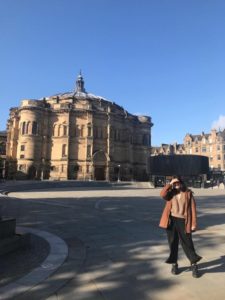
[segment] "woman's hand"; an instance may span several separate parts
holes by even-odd
[[[175,182],[179,182],[180,181],[176,178],[172,179],[170,182],[170,184],[172,187]]]

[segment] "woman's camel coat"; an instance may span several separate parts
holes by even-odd
[[[185,202],[185,211],[184,216],[185,214],[185,223],[186,233],[191,233],[191,232],[196,230],[196,223],[197,225],[196,218],[196,205],[195,200],[193,196],[192,190],[188,190],[184,192],[186,201]],[[161,197],[165,200],[166,200],[166,204],[161,217],[160,221],[159,226],[163,228],[167,228],[169,224],[170,212],[171,214],[172,200],[173,194],[171,191],[171,185],[167,184],[162,190],[160,194]]]

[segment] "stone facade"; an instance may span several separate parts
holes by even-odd
[[[11,108],[7,129],[7,158],[9,166],[9,177],[25,178],[50,179],[60,180],[67,179],[90,180],[143,180],[148,178],[147,161],[151,139],[151,118],[147,116],[136,116],[129,113],[122,107],[101,97],[85,92],[83,76],[80,74],[77,79],[75,92],[60,94],[38,100],[23,100],[19,108]]]

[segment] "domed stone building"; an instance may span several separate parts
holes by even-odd
[[[130,114],[122,107],[101,97],[86,92],[81,72],[76,81],[76,87],[74,92],[59,94],[39,100],[23,100],[18,108],[10,108],[10,115],[7,126],[7,150],[8,178],[48,179],[63,180],[67,179],[88,180],[146,180],[148,175],[147,161],[151,139],[151,118],[147,116],[138,116]]]

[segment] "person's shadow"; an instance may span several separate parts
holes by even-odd
[[[222,256],[217,259],[210,261],[201,263],[200,261],[198,264],[199,273],[200,277],[203,276],[208,273],[219,273],[224,272],[225,274],[225,256]],[[183,268],[179,268],[179,273],[190,271],[191,271],[191,267],[181,267]]]

